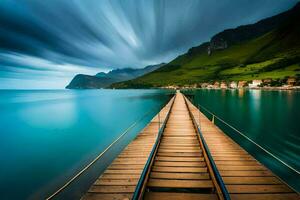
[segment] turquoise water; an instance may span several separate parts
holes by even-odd
[[[149,121],[165,103],[169,100],[168,91],[160,90],[87,90],[79,91],[57,90],[19,90],[0,90],[0,181],[0,199],[43,199],[53,192],[62,185],[84,166],[92,160],[132,124],[150,111],[148,115],[144,118],[138,124],[121,143],[103,159],[97,165],[104,168],[121,150]],[[75,187],[86,188],[100,173],[99,168],[89,174],[90,178],[82,180],[83,184]],[[82,194],[78,193],[72,198],[78,198]]]
[[[269,151],[277,157],[300,172],[300,91],[273,91],[251,90],[208,90],[204,89],[185,92],[195,94],[193,102],[196,106],[200,104],[236,128]],[[297,190],[300,191],[300,176],[281,163],[277,161],[267,154],[259,149],[254,145],[238,135],[238,134],[222,124],[217,119],[215,123],[238,143],[240,144],[256,158],[273,171],[277,175]],[[210,119],[212,117],[208,113],[202,110]]]

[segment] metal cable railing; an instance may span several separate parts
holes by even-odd
[[[74,176],[62,186],[52,194],[48,197],[45,199],[48,200],[52,199],[58,195],[63,191],[72,183],[86,171],[102,157],[107,151],[111,149],[112,145],[113,146],[132,129],[140,122],[154,111],[151,108],[148,112],[136,121],[130,126],[117,138],[104,150],[94,159],[87,165]],[[161,104],[159,108],[160,108],[159,112],[160,114],[160,110],[167,104],[164,102],[165,103]]]
[[[236,128],[231,125],[215,114],[203,106],[199,104],[198,105],[198,109],[200,113],[200,108],[201,108],[211,115],[212,115],[212,122],[215,123],[215,119],[219,120],[221,122],[245,138],[260,149],[287,167],[291,170],[300,175],[300,171],[291,166],[279,158],[268,150],[266,149],[256,142],[240,131]]]

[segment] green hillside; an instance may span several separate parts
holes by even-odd
[[[226,35],[230,34],[236,37],[236,42],[231,41],[227,48],[219,49],[213,49],[211,55],[208,54],[208,47],[211,47],[212,41],[203,44],[197,47],[191,48],[187,53],[180,56],[161,68],[136,79],[115,84],[111,87],[128,88],[157,87],[171,85],[187,85],[220,80],[229,81],[234,80],[273,79],[282,79],[288,77],[300,77],[300,14],[300,5],[298,4],[291,10],[285,13],[284,18],[281,16],[277,26],[271,28],[271,30],[261,33],[261,35],[254,34],[253,38],[249,37],[242,41],[238,34],[241,28],[233,29],[226,32]],[[221,41],[226,42],[226,37],[221,33],[216,35],[220,38],[214,38],[217,42]],[[245,28],[254,32],[256,31],[258,26],[255,24]],[[271,20],[271,18],[264,21]]]

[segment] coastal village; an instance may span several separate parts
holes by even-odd
[[[276,80],[268,79],[258,80],[260,79],[249,81],[223,81],[207,82],[189,85],[184,85],[186,86],[181,87],[174,85],[170,85],[163,88],[166,88],[170,89],[183,88],[197,88],[218,89],[241,89],[245,88],[252,89],[256,89],[285,90],[300,89],[300,82],[297,78],[291,77],[284,80]]]
[[[241,89],[245,88],[252,89],[258,89],[281,90],[287,90],[300,89],[300,77],[298,76],[296,77],[287,77],[283,79],[259,79],[247,81],[243,80],[237,81],[218,81],[202,82],[190,85],[191,84],[183,85],[185,86],[170,85],[163,88],[166,88],[170,89],[187,88],[196,88],[219,89]],[[229,47],[227,41],[222,38],[219,38],[215,36],[211,40],[207,48],[207,53],[210,57],[212,55],[213,51],[218,50],[223,50]]]

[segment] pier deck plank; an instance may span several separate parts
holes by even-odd
[[[177,93],[170,115],[160,141],[151,169],[146,187],[146,191],[144,195],[145,199],[194,199],[217,199],[216,189],[209,171],[198,137],[183,96],[181,93]]]

